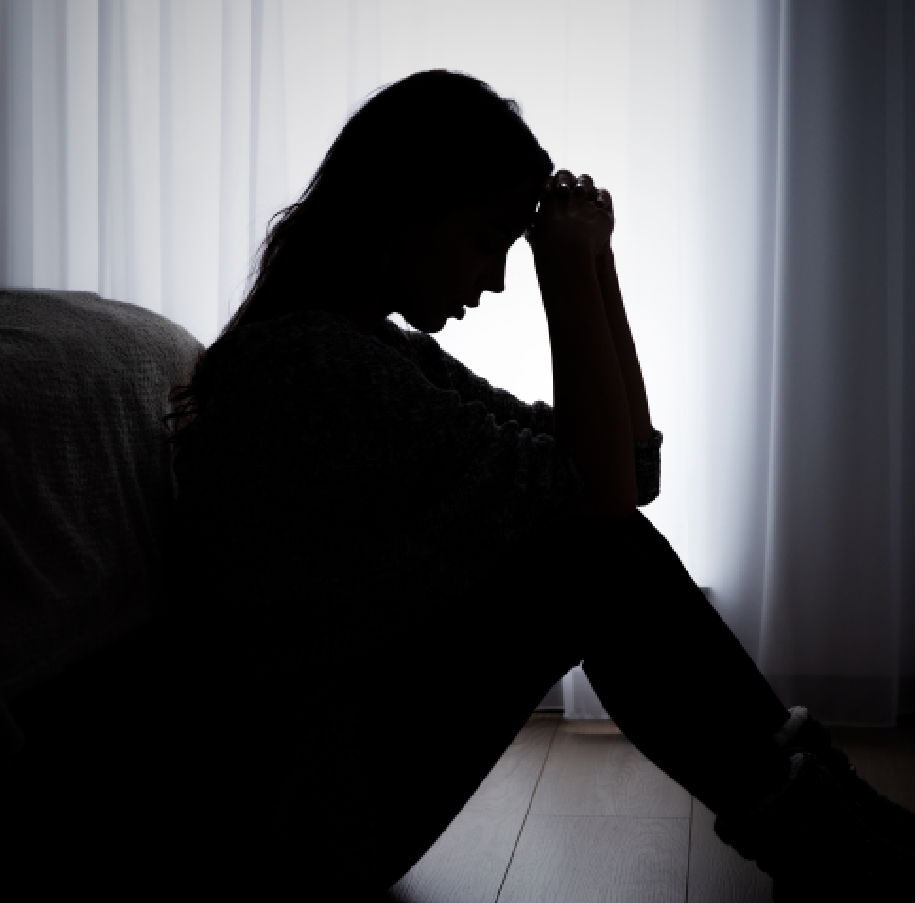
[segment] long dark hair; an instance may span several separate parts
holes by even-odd
[[[544,178],[552,172],[553,163],[523,120],[518,103],[498,95],[488,84],[469,75],[442,70],[422,71],[374,92],[347,121],[299,199],[272,217],[251,288],[217,340],[242,327],[307,308],[333,309],[372,290],[386,235],[396,234],[402,227],[434,222],[462,203],[492,196],[532,178]],[[169,396],[173,411],[164,418],[177,452],[184,430],[206,403],[210,389],[204,351],[198,360],[188,385],[176,386]],[[341,274],[345,274],[346,288],[341,288]]]

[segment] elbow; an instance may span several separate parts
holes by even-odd
[[[637,507],[644,507],[652,503],[660,494],[658,488],[653,488],[647,491],[646,491],[640,486],[636,503]]]

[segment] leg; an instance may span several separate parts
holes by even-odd
[[[244,836],[244,823],[259,824],[265,844],[259,855],[275,857],[275,872],[290,875],[350,875],[358,892],[379,890],[395,882],[421,857],[476,789],[548,688],[582,658],[599,695],[624,731],[643,752],[716,811],[762,793],[767,784],[784,778],[788,760],[772,748],[770,737],[788,715],[742,648],[686,573],[670,547],[645,518],[637,514],[623,524],[604,523],[539,537],[504,567],[502,575],[468,599],[423,605],[430,617],[412,616],[373,641],[350,644],[334,664],[289,681],[268,675],[235,706],[235,723],[245,725],[244,736],[259,738],[240,753],[242,738],[211,757],[221,771],[207,776],[216,786],[227,784],[245,762],[244,804],[237,795],[215,821],[238,826],[230,835]],[[558,635],[547,626],[557,604],[566,598],[592,620],[583,637]],[[501,702],[474,713],[475,730],[455,729],[455,713],[467,710],[467,700],[490,697],[494,687],[503,690]],[[226,738],[233,720],[228,708],[210,733]],[[288,627],[265,631],[267,644],[305,629]],[[385,702],[403,698],[406,688],[412,711],[399,714]],[[322,709],[302,709],[303,698],[320,698]],[[228,869],[244,859],[244,849],[229,855]],[[324,827],[318,832],[302,821],[304,812]],[[238,659],[251,640],[249,630],[238,643]],[[313,837],[305,851],[300,838]]]
[[[784,735],[788,714],[742,648],[696,587],[665,540],[639,514],[623,522],[594,531],[579,545],[586,553],[578,572],[586,575],[602,557],[609,558],[622,593],[609,623],[595,617],[597,638],[585,653],[585,668],[605,706],[636,746],[719,815],[716,825],[717,834],[774,877],[776,900],[911,900],[913,854],[902,838],[910,833],[907,814],[886,804],[833,760],[820,737],[797,738],[787,748],[774,741],[776,731]],[[609,655],[601,636],[617,630],[622,638]]]
[[[758,798],[773,784],[784,780],[788,772],[787,760],[770,739],[790,715],[741,645],[693,581],[664,537],[639,512],[623,522],[600,524],[579,542],[576,580],[591,586],[590,598],[600,598],[594,588],[607,584],[607,604],[592,606],[583,667],[604,706],[633,744],[716,813]]]
[[[778,769],[769,758],[770,737],[787,715],[751,662],[689,578],[667,544],[640,515],[625,523],[597,525],[561,538],[544,537],[484,592],[435,612],[431,619],[408,621],[379,641],[352,645],[331,671],[282,662],[271,674],[252,674],[245,663],[253,638],[251,622],[231,627],[218,638],[167,624],[87,663],[45,696],[11,708],[33,743],[17,792],[5,794],[4,808],[15,842],[6,848],[9,862],[35,867],[66,852],[84,868],[81,882],[62,868],[59,875],[68,888],[120,887],[121,897],[178,880],[217,892],[247,889],[259,896],[309,893],[312,899],[359,899],[381,894],[417,861],[470,797],[550,685],[581,659],[605,705],[637,747],[718,812],[752,796]],[[545,625],[562,597],[584,606],[597,597],[586,639],[557,636]],[[455,728],[455,714],[495,687],[504,695],[475,716],[475,729]],[[405,715],[386,704],[416,687],[415,712]],[[305,633],[266,627],[261,642],[288,651],[283,635]],[[118,874],[101,875],[118,861],[131,864]],[[8,816],[11,812],[29,821],[25,832]]]
[[[416,731],[387,738],[392,754],[382,767],[368,762],[375,775],[367,784],[378,784],[397,774],[393,792],[404,818],[398,825],[399,854],[392,846],[378,861],[398,862],[392,873],[399,876],[425,851],[469,797],[549,686],[584,657],[586,670],[604,704],[630,739],[652,760],[718,812],[754,801],[788,776],[789,761],[771,739],[789,715],[744,650],[691,579],[664,538],[639,514],[624,523],[602,522],[538,537],[481,593],[461,604],[471,630],[458,632],[458,619],[445,619],[446,625],[414,625],[398,655],[367,670],[364,662],[357,667],[367,685],[397,688],[411,683],[429,696],[417,701]],[[472,736],[455,736],[450,711],[459,711],[482,675],[481,695],[488,698],[494,687],[506,690],[499,706],[481,713]],[[581,636],[557,634],[548,624],[564,599],[579,608],[588,627]]]

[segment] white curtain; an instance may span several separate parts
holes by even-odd
[[[0,285],[91,290],[163,313],[210,344],[239,302],[269,216],[300,193],[347,115],[370,90],[422,68],[444,67],[471,72],[522,104],[525,117],[558,166],[590,173],[614,194],[618,224],[614,242],[623,291],[646,378],[654,422],[664,433],[662,496],[646,510],[788,704],[803,704],[833,722],[886,724],[915,707],[915,576],[908,552],[915,537],[915,483],[912,478],[915,382],[915,165],[915,4],[907,0],[129,0],[0,0]],[[483,376],[527,400],[551,399],[550,349],[529,251],[522,241],[509,255],[506,290],[439,334],[440,343]],[[574,606],[558,600],[555,610],[539,613],[546,629],[579,632],[590,627]],[[575,708],[585,717],[603,715],[595,699],[585,703],[578,674]],[[624,638],[607,637],[607,655]]]

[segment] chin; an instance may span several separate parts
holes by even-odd
[[[447,325],[448,317],[446,317],[442,320],[438,321],[434,324],[430,324],[427,329],[422,330],[429,334],[433,334],[441,332],[445,327]]]
[[[409,321],[411,326],[429,334],[437,333],[443,330],[448,323],[449,319],[457,319],[454,314],[445,312],[434,315],[430,314]]]
[[[434,305],[423,306],[417,305],[415,309],[408,312],[401,310],[399,312],[406,322],[414,329],[430,334],[438,333],[444,329],[450,319],[458,320],[457,311],[465,309],[455,304],[447,305],[443,303]]]

